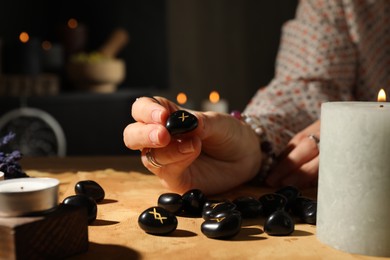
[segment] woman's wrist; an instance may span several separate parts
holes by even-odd
[[[276,155],[273,150],[272,143],[268,140],[265,129],[261,122],[260,118],[249,114],[241,113],[238,111],[231,111],[231,115],[241,121],[250,126],[256,135],[258,136],[259,144],[262,154],[262,161],[260,170],[256,177],[254,181],[258,183],[262,183],[269,173],[276,161]]]

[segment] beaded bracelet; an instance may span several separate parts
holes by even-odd
[[[261,169],[257,176],[255,178],[255,182],[263,183],[268,174],[270,170],[274,165],[276,161],[276,155],[273,150],[272,144],[268,140],[263,126],[261,123],[259,118],[254,116],[238,112],[240,111],[231,111],[230,115],[240,120],[250,126],[259,138],[260,142],[260,147],[263,154],[262,164]]]

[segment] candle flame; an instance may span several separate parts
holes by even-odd
[[[209,99],[211,103],[215,103],[214,104],[219,102],[220,98],[220,96],[218,92],[216,91],[212,91],[209,96]]]
[[[70,29],[74,29],[78,27],[78,21],[74,18],[70,18],[67,23],[67,24]]]
[[[185,93],[181,92],[177,95],[177,99],[176,97],[178,103],[181,105],[185,104],[187,101],[187,97]]]
[[[41,44],[43,50],[47,50],[46,51],[51,49],[52,45],[50,41],[45,40],[45,41],[42,42],[42,46]]]
[[[386,94],[384,90],[385,89],[381,89],[378,94],[378,96],[377,101],[380,102],[386,102]]]
[[[19,36],[19,40],[23,43],[27,43],[29,40],[29,34],[26,32],[21,32]]]

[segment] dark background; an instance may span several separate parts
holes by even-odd
[[[60,28],[71,18],[75,18],[87,27],[88,36],[84,52],[90,52],[96,50],[105,42],[114,29],[120,27],[126,29],[130,36],[130,41],[118,55],[126,61],[126,78],[119,86],[117,93],[107,94],[78,93],[67,80],[63,70],[57,71],[62,78],[60,96],[27,97],[0,97],[0,119],[6,113],[23,105],[41,109],[52,115],[60,124],[64,130],[67,140],[67,155],[99,155],[130,154],[129,150],[124,147],[122,136],[123,128],[132,121],[130,108],[133,101],[140,95],[160,95],[174,100],[178,92],[184,91],[195,104],[195,109],[199,109],[200,102],[207,98],[210,90],[217,90],[229,103],[229,109],[243,110],[248,101],[258,89],[268,84],[274,74],[275,58],[278,50],[282,25],[294,16],[298,0],[109,0],[82,1],[16,0],[8,1],[0,0],[0,37],[2,44],[2,68],[0,72],[7,74],[11,72],[13,57],[9,51],[21,31],[26,31],[33,37],[57,43],[61,42]]]
[[[149,87],[168,88],[168,55],[166,25],[166,0],[140,0],[134,1],[112,0],[108,1],[98,0],[94,1],[72,0],[65,1],[35,0],[16,0],[8,1],[2,0],[0,6],[0,36],[3,40],[4,48],[3,52],[7,53],[7,48],[18,36],[21,31],[27,31],[31,37],[36,37],[42,40],[48,40],[54,43],[61,42],[60,30],[70,18],[75,18],[81,23],[86,24],[88,35],[85,51],[90,52],[100,47],[107,39],[113,30],[119,27],[125,28],[130,36],[130,43],[119,53],[119,57],[126,60],[127,77],[120,87],[135,88]],[[3,70],[6,74],[12,58],[3,62]]]

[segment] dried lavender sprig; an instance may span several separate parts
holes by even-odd
[[[10,153],[0,152],[0,171],[4,172],[5,174],[5,179],[11,179],[16,178],[29,177],[22,169],[21,165],[17,162],[22,158],[22,154],[19,150],[15,150]],[[7,144],[14,139],[15,135],[14,133],[10,132],[5,136],[1,138],[0,139],[0,147]]]
[[[0,147],[7,144],[12,140],[14,139],[15,135],[15,133],[11,132],[10,131],[7,135],[3,136],[0,140]]]

